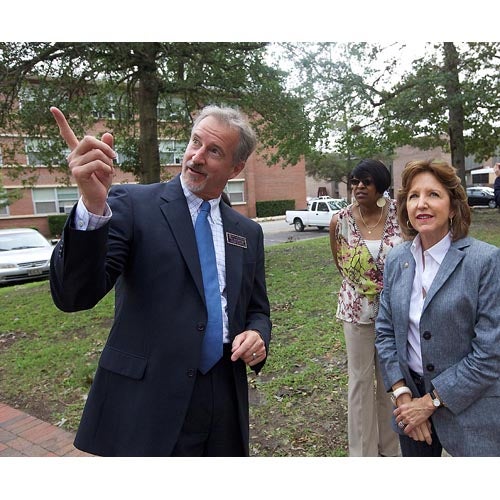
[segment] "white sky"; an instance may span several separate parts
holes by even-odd
[[[500,2],[489,0],[476,0],[467,3],[454,0],[422,0],[418,2],[404,2],[400,0],[371,0],[345,1],[312,0],[305,2],[292,2],[284,0],[252,0],[244,3],[230,0],[155,1],[151,0],[131,1],[99,1],[71,2],[59,0],[29,0],[23,3],[8,1],[2,5],[2,27],[0,33],[0,41],[159,41],[356,41],[407,40],[472,41],[499,41]]]

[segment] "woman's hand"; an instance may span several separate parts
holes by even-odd
[[[431,424],[429,419],[435,410],[429,395],[425,395],[424,397],[414,398],[411,401],[405,402],[396,408],[393,412],[396,418],[396,422],[398,426],[403,425],[405,434],[418,441],[425,441],[429,444],[432,444],[431,431]]]

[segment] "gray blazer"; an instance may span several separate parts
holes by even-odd
[[[452,243],[426,296],[420,323],[420,335],[425,387],[428,392],[433,384],[447,407],[437,409],[431,418],[443,447],[453,456],[500,456],[500,427],[498,423],[500,406],[500,249],[480,241],[467,237]],[[384,283],[376,326],[376,346],[380,359],[386,389],[390,391],[393,384],[403,378],[414,394],[418,393],[409,371],[407,357],[407,344],[410,298],[416,264],[410,250],[411,242],[406,242],[389,251],[384,270]]]

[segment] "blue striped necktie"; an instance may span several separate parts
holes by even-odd
[[[223,331],[221,301],[214,244],[212,233],[209,222],[207,218],[211,208],[209,201],[204,201],[201,206],[195,225],[195,233],[200,260],[208,318],[205,332],[203,340],[199,369],[203,374],[211,369],[222,356],[222,329]]]

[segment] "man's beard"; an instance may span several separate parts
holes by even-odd
[[[190,169],[193,169],[194,172],[198,172],[202,173],[192,161],[188,161],[183,167],[181,173],[182,178],[184,183],[192,193],[197,193],[201,192],[205,188],[206,180],[205,180],[200,183],[191,181],[191,173]]]

